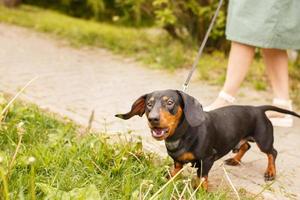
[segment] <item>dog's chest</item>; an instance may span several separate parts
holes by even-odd
[[[185,152],[186,152],[186,150],[180,139],[172,141],[165,141],[165,145],[167,149],[167,151],[169,155],[170,156],[174,159],[175,159]]]
[[[173,158],[175,160],[183,162],[188,162],[196,159],[194,154],[190,151],[189,145],[186,145],[186,142],[180,139],[172,141],[166,141],[165,143],[169,156]]]

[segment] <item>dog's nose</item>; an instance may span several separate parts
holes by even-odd
[[[150,123],[155,123],[155,124],[159,123],[159,119],[160,120],[158,116],[152,116],[154,117],[149,117],[148,119]]]
[[[158,124],[160,120],[159,113],[160,112],[157,112],[153,110],[149,113],[148,120],[151,124]]]

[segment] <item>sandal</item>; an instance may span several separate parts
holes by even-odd
[[[203,108],[203,110],[207,112],[213,110],[214,110],[218,108],[233,104],[236,100],[236,98],[227,93],[223,91],[222,91],[218,94],[218,98],[223,100],[225,103],[225,105],[218,106],[210,105]]]
[[[293,120],[292,116],[286,114],[282,114],[274,111],[270,111],[266,113],[270,121],[272,122],[273,126],[282,127],[292,127],[293,125]],[[292,104],[291,100],[286,100],[275,98],[273,100],[273,105],[278,107],[292,111]]]

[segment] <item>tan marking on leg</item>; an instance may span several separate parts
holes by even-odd
[[[265,174],[264,174],[266,182],[267,181],[274,180],[274,179],[276,175],[276,171],[275,162],[274,158],[272,154],[267,154],[268,160],[268,164]]]
[[[228,166],[229,165],[235,166],[240,164],[241,160],[244,155],[248,150],[249,149],[249,145],[248,143],[244,143],[240,148],[237,154],[232,158],[226,160],[225,162]]]
[[[241,159],[248,150],[249,148],[249,144],[245,143],[241,146],[241,147],[238,152],[234,157],[234,159],[240,162],[241,160]]]
[[[177,162],[175,162],[174,165],[174,169],[170,172],[171,176],[172,177],[173,177],[182,169],[183,165],[181,163]]]
[[[199,186],[200,183],[202,185],[200,186],[203,190],[207,191],[208,189],[208,176],[203,176],[205,177],[201,177],[201,180],[198,176],[194,182],[192,183],[192,187],[195,189],[197,189]]]
[[[201,177],[201,181],[203,181],[202,183],[202,187],[206,192],[208,189],[208,177],[206,176],[202,178]]]

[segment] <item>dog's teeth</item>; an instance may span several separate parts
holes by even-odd
[[[166,134],[167,130],[165,129],[153,129],[155,130],[151,130],[152,135],[155,137],[160,137]]]

